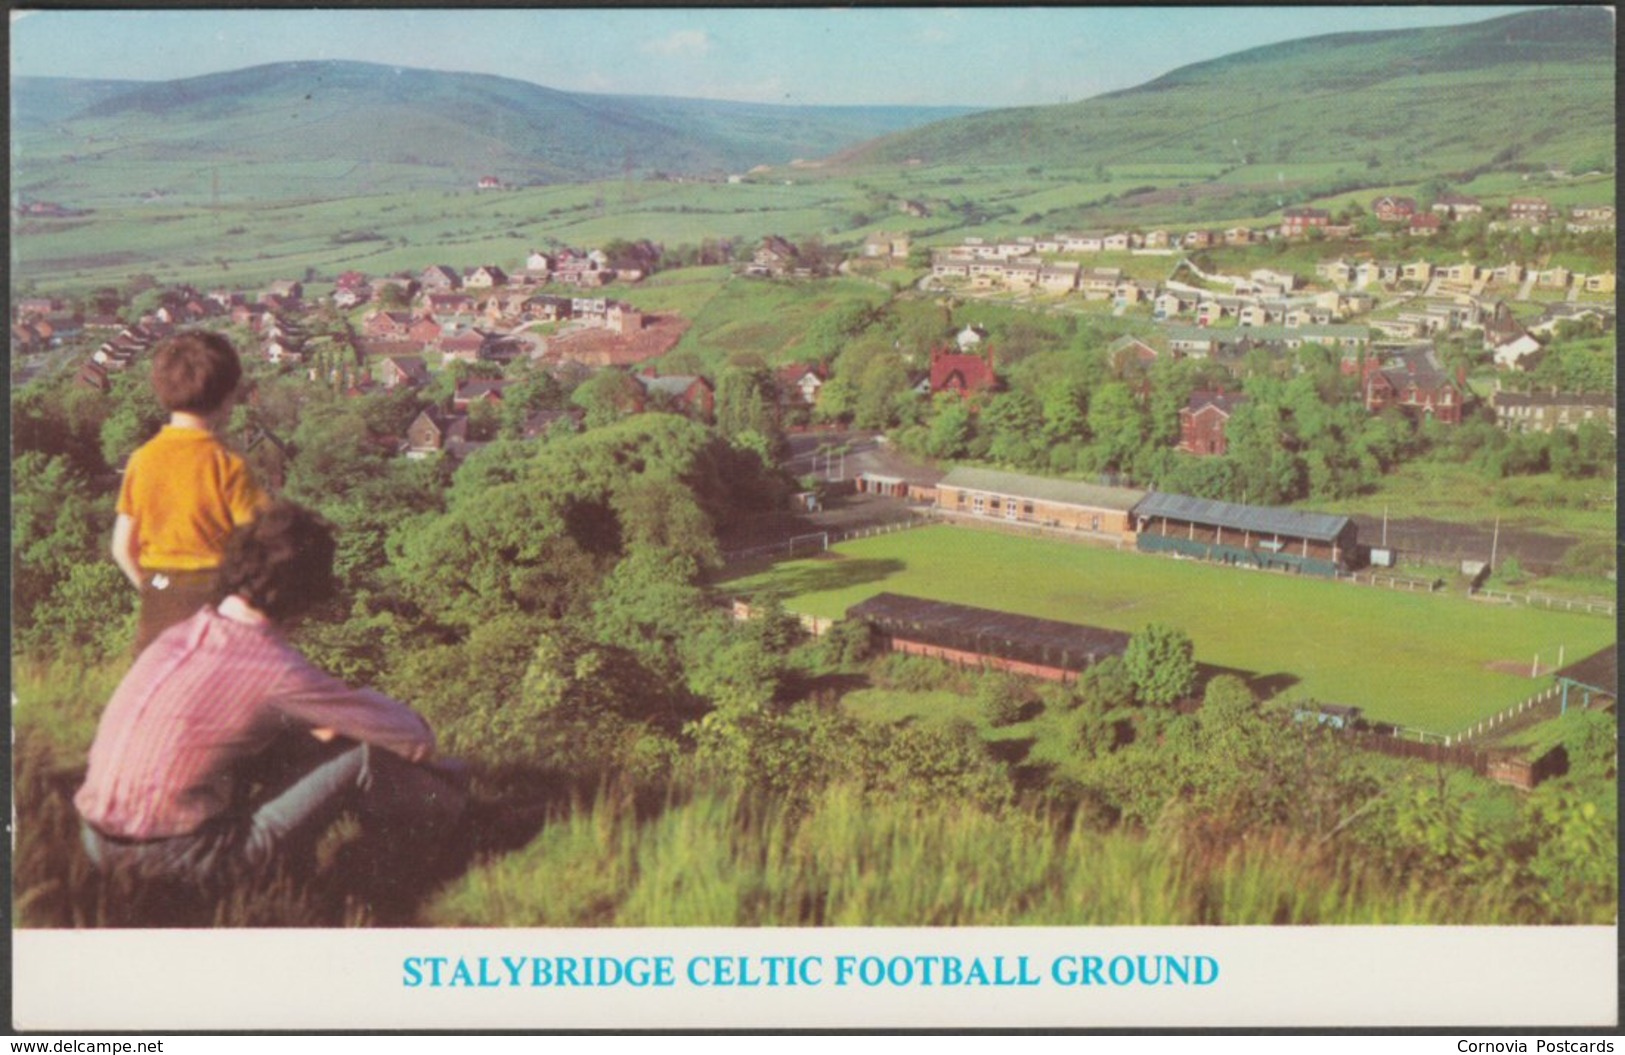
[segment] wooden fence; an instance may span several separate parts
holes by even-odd
[[[1532,593],[1518,594],[1495,590],[1480,588],[1470,592],[1473,597],[1487,601],[1538,606],[1556,610],[1560,610],[1612,617],[1616,614],[1616,606],[1614,602],[1592,598],[1564,598]]]

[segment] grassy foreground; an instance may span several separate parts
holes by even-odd
[[[1199,663],[1243,672],[1254,681],[1297,695],[1363,707],[1370,718],[1452,734],[1545,688],[1549,681],[1526,676],[1537,653],[1544,668],[1554,665],[1561,648],[1569,662],[1588,655],[1614,640],[1614,624],[1604,619],[1525,608],[1488,606],[1457,596],[1413,594],[1306,578],[1228,568],[1087,546],[948,526],[936,526],[842,544],[820,558],[782,563],[763,573],[724,584],[732,593],[777,593],[793,611],[835,619],[852,604],[886,591],[1134,632],[1152,621],[1175,625],[1191,635]]]

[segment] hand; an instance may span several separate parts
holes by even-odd
[[[323,743],[331,742],[337,735],[337,731],[332,728],[327,728],[314,728],[310,730],[310,735],[317,740]]]

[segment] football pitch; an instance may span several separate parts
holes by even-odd
[[[1175,626],[1190,634],[1199,663],[1234,671],[1285,695],[1362,707],[1368,718],[1451,735],[1550,686],[1550,676],[1529,677],[1537,658],[1543,672],[1585,657],[1614,641],[1614,622],[1605,618],[1475,602],[1458,592],[1428,594],[1212,565],[1145,554],[940,525],[843,543],[817,558],[788,561],[754,575],[724,583],[722,589],[739,594],[773,593],[793,612],[838,619],[849,606],[881,592],[892,592],[1132,632],[1154,621]]]

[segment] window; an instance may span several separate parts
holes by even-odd
[[[985,498],[979,495],[974,497],[972,507],[974,513],[979,515],[985,512]]]

